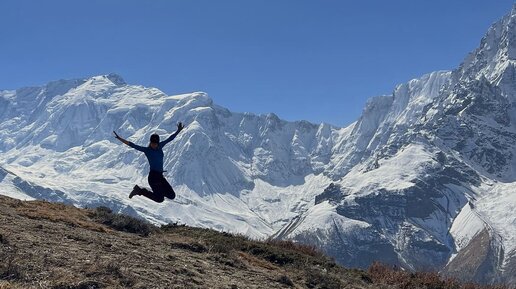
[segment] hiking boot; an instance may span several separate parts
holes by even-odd
[[[133,188],[132,192],[129,195],[130,200],[132,197],[136,195],[140,195],[140,190],[141,190],[139,186],[135,185]]]

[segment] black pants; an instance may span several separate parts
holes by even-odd
[[[152,192],[144,188],[140,188],[139,194],[146,197],[154,201],[159,203],[163,202],[165,197],[171,199],[175,199],[175,193],[172,187],[164,177],[162,172],[150,171],[148,178],[148,182],[152,190]]]

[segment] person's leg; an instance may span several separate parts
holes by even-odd
[[[167,180],[162,176],[161,179],[161,187],[163,195],[168,198],[172,200],[174,199],[176,195],[173,189]]]
[[[134,187],[133,190],[129,196],[131,199],[134,195],[138,195],[146,197],[156,202],[160,203],[164,201],[164,195],[159,193],[160,192],[156,193],[155,190],[156,187],[159,187],[160,179],[158,175],[151,171],[149,174],[148,179],[149,184],[154,192],[152,192],[144,188],[141,188],[137,186]]]
[[[160,203],[164,201],[164,196],[161,194],[156,194],[150,191],[145,188],[140,188],[138,195],[146,197],[156,202]]]
[[[162,191],[164,191],[160,188],[162,187],[161,182],[162,177],[162,173],[151,171],[150,172],[148,177],[148,181],[150,186],[152,190],[152,192],[146,191],[154,196],[150,199],[152,199],[160,203],[164,201],[165,196]]]
[[[133,196],[137,195],[140,195],[140,192],[141,188],[137,185],[136,184],[133,188],[133,189],[129,195],[130,200]]]
[[[163,176],[162,173],[158,173],[160,174],[156,174],[153,178],[153,183],[151,186],[154,194],[161,195],[170,199],[174,199],[175,197],[175,193],[172,188],[171,186]]]

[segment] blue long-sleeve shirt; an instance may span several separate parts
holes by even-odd
[[[162,148],[176,137],[179,132],[176,132],[169,137],[165,140],[160,142],[156,150],[150,147],[145,147],[137,145],[131,142],[128,143],[129,146],[135,149],[144,153],[147,158],[149,162],[151,172],[152,171],[163,172],[164,154]]]

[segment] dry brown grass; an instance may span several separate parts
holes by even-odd
[[[22,257],[18,253],[15,249],[4,250],[0,251],[0,280],[13,280],[23,278],[23,271],[20,267],[19,262]]]
[[[84,210],[58,203],[51,203],[44,201],[29,201],[27,202],[23,202],[15,208],[20,215],[35,219],[46,219],[55,222],[62,222],[72,226],[85,228],[91,230],[99,232],[108,232],[108,228],[92,221],[91,219],[92,213],[90,210]]]
[[[435,272],[416,272],[414,273],[401,270],[401,269],[375,262],[368,270],[368,273],[373,282],[379,284],[391,285],[401,289],[480,289],[509,289],[509,287],[504,285],[482,285],[470,283],[462,283],[452,278],[446,278],[441,276]]]
[[[113,213],[112,210],[106,207],[98,207],[92,211],[89,215],[93,218],[94,221],[98,222],[116,230],[121,231],[138,234],[142,236],[148,236],[152,233],[157,231],[159,229],[157,227],[142,219],[138,219],[127,215]]]
[[[0,232],[0,289],[38,288],[67,289],[106,288],[309,288],[317,289],[350,288],[375,289],[379,288],[426,289],[506,289],[506,287],[480,287],[476,285],[463,285],[454,288],[454,281],[442,280],[435,273],[420,273],[412,274],[376,264],[366,272],[356,269],[348,269],[341,267],[314,247],[286,241],[274,241],[258,242],[242,236],[205,229],[174,225],[164,226],[159,229],[144,221],[127,216],[115,214],[106,208],[87,210],[40,201],[22,202],[0,196],[0,221]]]
[[[15,287],[8,282],[6,281],[0,281],[0,289],[16,289],[20,287]]]
[[[238,256],[248,264],[252,266],[260,267],[269,270],[276,270],[280,269],[276,266],[267,261],[244,252],[238,252]]]
[[[344,283],[342,279],[337,275],[331,272],[326,270],[322,270],[319,268],[313,268],[306,271],[306,277],[305,284],[307,288],[314,289],[339,289],[344,288]]]
[[[312,256],[312,257],[327,258],[327,256],[315,246],[298,243],[288,240],[267,240],[266,244],[284,249],[301,253],[302,254]]]
[[[158,229],[156,227],[145,221],[130,216],[113,213],[108,207],[101,207],[94,209],[82,209],[71,206],[58,203],[51,203],[44,201],[29,201],[19,203],[15,206],[15,210],[21,215],[33,219],[45,219],[54,222],[61,222],[69,225],[73,227],[79,227],[90,230],[100,232],[109,232],[111,228],[116,230],[139,234],[143,236],[147,236]],[[3,242],[4,237],[0,235],[0,242]]]

